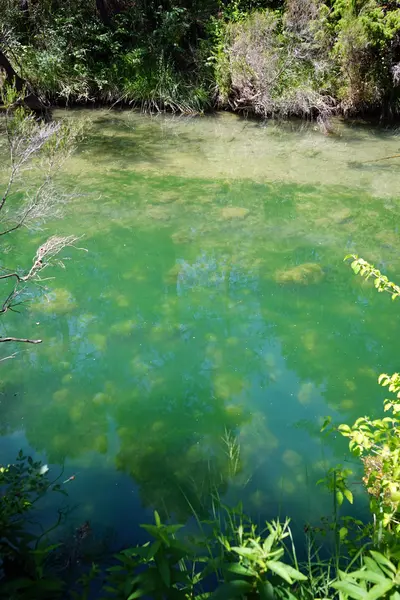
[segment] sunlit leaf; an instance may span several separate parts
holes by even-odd
[[[397,571],[395,565],[390,561],[383,555],[380,553],[376,551],[371,550],[370,553],[376,562],[388,568],[389,568],[395,575]]]
[[[348,500],[350,504],[353,504],[353,494],[350,489],[345,488],[343,491],[344,497]]]
[[[367,600],[367,591],[356,584],[349,581],[339,581],[332,583],[332,587],[348,595],[351,599],[356,600]]]
[[[266,564],[269,569],[290,584],[292,584],[294,580],[303,581],[307,580],[307,577],[292,567],[286,564],[279,561],[268,561]]]

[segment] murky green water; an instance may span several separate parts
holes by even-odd
[[[165,117],[153,118],[126,113],[92,112],[92,135],[66,166],[65,185],[81,192],[69,205],[64,222],[49,223],[49,232],[86,235],[80,243],[89,251],[71,250],[65,270],[54,270],[46,295],[35,299],[21,315],[6,315],[9,334],[44,338],[43,345],[20,348],[17,358],[1,363],[2,394],[0,398],[1,460],[11,460],[20,445],[44,458],[55,475],[63,464],[65,479],[75,473],[76,479],[67,484],[73,519],[111,528],[118,536],[136,541],[136,524],[145,521],[154,507],[185,520],[192,514],[187,500],[205,515],[210,505],[210,493],[216,488],[230,503],[242,499],[247,510],[260,518],[289,513],[299,526],[330,512],[330,497],[314,487],[326,468],[344,460],[346,444],[337,438],[321,439],[318,428],[327,413],[340,422],[380,410],[383,395],[376,383],[378,373],[398,369],[395,344],[400,332],[398,307],[353,276],[342,257],[353,251],[378,264],[391,275],[400,274],[399,205],[400,160],[371,161],[400,152],[400,138],[392,131],[375,130],[365,125],[339,127],[340,135],[329,138],[304,125],[267,126],[228,115],[195,119]],[[48,233],[18,234],[12,243],[20,261],[26,261]]]

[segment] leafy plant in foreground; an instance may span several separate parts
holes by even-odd
[[[39,534],[35,533],[30,525],[30,517],[32,511],[40,500],[50,491],[65,493],[56,481],[50,482],[47,475],[48,467],[26,456],[20,451],[14,464],[0,467],[0,492],[2,496],[0,506],[0,596],[10,599],[57,598],[63,587],[62,580],[49,574],[46,565],[51,553],[58,548],[58,544],[48,545],[46,539],[48,533],[60,524],[63,514],[60,509],[58,519],[50,529]]]

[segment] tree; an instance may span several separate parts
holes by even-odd
[[[19,91],[17,86],[3,85],[1,96],[5,109],[3,117],[0,121],[0,127],[4,134],[6,150],[9,154],[8,175],[3,191],[0,195],[0,282],[2,286],[2,300],[0,300],[0,315],[13,311],[21,304],[28,284],[41,282],[44,269],[55,264],[64,265],[58,256],[64,248],[72,246],[78,238],[74,235],[64,236],[51,236],[37,249],[30,265],[24,269],[6,264],[5,259],[9,256],[6,250],[7,241],[10,235],[26,227],[30,228],[44,222],[47,218],[59,216],[61,203],[65,202],[65,197],[56,188],[54,178],[65,160],[73,150],[81,128],[60,122],[44,123],[23,107],[24,87]],[[2,335],[0,342],[11,342],[40,343],[40,339],[17,338],[7,335]],[[23,183],[22,191],[18,186]]]

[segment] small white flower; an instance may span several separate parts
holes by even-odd
[[[43,465],[39,470],[39,474],[41,475],[45,475],[49,470],[49,468],[47,464]]]

